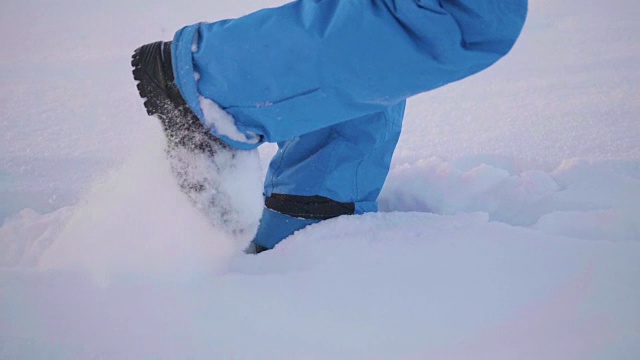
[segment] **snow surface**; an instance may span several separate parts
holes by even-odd
[[[230,235],[212,225],[178,190],[163,155],[163,137],[158,123],[145,115],[130,75],[130,51],[143,43],[170,38],[174,30],[186,24],[238,16],[253,10],[283,2],[268,0],[154,2],[150,0],[105,2],[6,0],[0,12],[0,68],[0,296],[0,359],[219,359],[637,359],[640,353],[640,32],[640,5],[631,1],[533,0],[528,25],[512,53],[492,68],[469,79],[410,100],[403,135],[380,201],[382,213],[334,219],[302,230],[271,251],[254,257],[240,253],[251,234]],[[230,187],[242,190],[257,169],[237,173]],[[243,215],[247,224],[256,224],[261,205],[251,204]],[[276,149],[270,145],[261,147],[263,169]]]

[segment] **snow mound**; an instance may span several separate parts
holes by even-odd
[[[576,238],[623,241],[640,241],[640,161],[603,162],[592,162],[584,160],[565,160],[554,171],[531,170],[520,172],[513,172],[519,162],[514,159],[508,162],[514,167],[499,165],[504,159],[491,163],[486,156],[481,162],[461,165],[434,157],[412,163],[398,165],[393,168],[380,200],[381,208],[387,211],[417,211],[441,214],[455,214],[471,212],[487,212],[492,220],[518,226],[534,227],[550,234],[571,236]]]
[[[318,358],[378,359],[399,358],[493,359],[498,358],[539,359],[626,358],[640,350],[639,288],[631,286],[640,272],[640,244],[633,242],[614,243],[553,237],[537,231],[489,221],[486,214],[439,215],[419,213],[383,213],[334,219],[302,230],[274,250],[257,256],[231,255],[223,267],[181,278],[178,263],[165,262],[163,276],[120,276],[107,283],[93,281],[85,271],[0,272],[0,318],[8,319],[0,330],[0,348],[6,356],[69,358],[239,358],[243,359]],[[251,345],[259,338],[260,348]]]
[[[37,265],[44,252],[50,247],[57,237],[70,217],[72,212],[72,208],[66,207],[49,214],[41,214],[31,209],[25,209],[21,211],[16,215],[6,220],[2,227],[0,227],[0,268],[5,267],[15,268],[20,267],[33,267]]]

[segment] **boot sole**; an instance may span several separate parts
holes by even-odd
[[[169,142],[169,148],[181,147],[194,152],[202,152],[214,155],[219,148],[228,149],[228,145],[211,135],[196,116],[182,99],[183,104],[177,104],[172,101],[162,85],[158,84],[157,80],[142,65],[150,61],[144,56],[156,56],[158,51],[163,51],[155,47],[160,47],[162,43],[158,42],[140,47],[134,51],[131,61],[133,78],[137,82],[136,86],[140,97],[144,100],[144,106],[148,115],[156,117],[160,120]],[[151,47],[144,50],[143,47]]]
[[[156,116],[167,117],[177,110],[171,105],[171,101],[161,89],[160,85],[156,83],[153,79],[142,67],[143,58],[142,60],[142,47],[135,50],[132,56],[131,64],[133,68],[132,72],[134,79],[137,83],[136,85],[139,95],[144,101],[144,106],[149,116]]]

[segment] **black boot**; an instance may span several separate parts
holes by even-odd
[[[263,246],[257,244],[252,241],[244,251],[245,254],[254,255],[256,255],[262,252],[269,250],[269,249]]]
[[[233,167],[237,150],[233,149],[210,133],[187,105],[175,83],[172,65],[171,42],[155,42],[136,49],[132,57],[133,77],[138,82],[137,88],[148,114],[160,119],[167,141],[166,153],[170,161],[171,167],[180,187],[189,197],[196,207],[204,211],[214,225],[223,225],[232,232],[238,231],[233,225],[236,217],[230,197],[221,187],[225,171]]]
[[[228,148],[226,144],[215,137],[205,128],[197,117],[189,108],[175,84],[172,66],[171,43],[161,41],[145,45],[135,50],[132,59],[133,73],[134,79],[138,81],[137,88],[146,108],[148,115],[159,117],[168,140],[168,148],[181,147],[191,151],[198,151],[214,154],[219,147]]]

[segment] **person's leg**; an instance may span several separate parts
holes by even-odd
[[[233,234],[244,232],[247,225],[243,219],[243,200],[247,198],[237,193],[234,186],[228,186],[231,180],[238,177],[238,171],[248,171],[248,174],[255,174],[255,178],[247,180],[247,185],[260,183],[259,174],[259,158],[256,150],[244,151],[234,149],[210,133],[188,107],[174,83],[170,45],[161,41],[136,48],[132,57],[133,74],[140,95],[144,100],[144,106],[148,114],[159,119],[166,137],[166,153],[173,174],[181,189],[198,209],[216,226]]]
[[[360,214],[377,210],[377,199],[388,173],[392,156],[400,134],[405,103],[401,102],[381,112],[345,122],[279,143],[279,150],[272,160],[265,181],[265,207],[260,226],[252,245],[258,245],[264,249],[270,249],[297,230],[314,223],[342,215]]]
[[[212,100],[233,117],[237,128],[248,140],[231,139],[227,130],[220,128],[210,130],[233,147],[244,149],[256,147],[261,142],[280,142],[358,117],[381,112],[413,95],[430,90],[471,75],[489,66],[509,51],[521,31],[527,11],[527,0],[300,0],[277,8],[264,10],[233,20],[196,24],[177,31],[172,45],[173,67],[178,87],[191,110],[206,123],[202,105]]]
[[[526,16],[528,0],[300,0],[278,8],[263,10],[238,19],[188,26],[177,32],[172,43],[148,44],[136,50],[133,57],[134,75],[149,114],[158,116],[163,121],[171,154],[197,155],[206,171],[193,171],[192,161],[177,161],[174,171],[184,189],[195,193],[208,208],[217,208],[220,201],[231,197],[219,192],[218,180],[224,178],[224,170],[233,168],[238,156],[264,142],[283,142],[283,152],[298,140],[297,148],[304,149],[302,138],[313,143],[314,136],[305,136],[344,123],[382,114],[411,96],[469,76],[491,65],[510,50],[519,34]],[[285,189],[303,189],[305,178],[295,176],[296,161],[270,174],[291,174],[273,177],[267,188],[269,204],[289,210],[288,202],[272,194],[299,195]],[[320,206],[353,203],[355,213],[358,205],[366,211],[364,199],[331,195],[337,187],[325,185],[323,193],[311,192]],[[220,222],[227,223],[226,214],[231,212],[224,210]],[[335,159],[345,158],[345,154],[335,151]],[[338,171],[341,162],[336,159],[333,171]],[[284,196],[291,203],[298,203],[298,199]],[[335,146],[317,141],[318,146]],[[354,145],[367,141],[357,138]],[[329,175],[325,183],[334,181]],[[288,163],[289,154],[282,159]],[[166,45],[172,46],[167,54]]]

